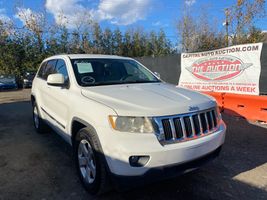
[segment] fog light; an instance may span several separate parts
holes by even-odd
[[[132,167],[142,167],[147,164],[148,161],[150,157],[148,156],[130,156],[129,158],[129,162]]]

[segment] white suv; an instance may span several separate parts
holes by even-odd
[[[95,55],[59,55],[44,59],[33,82],[31,98],[33,107],[33,120],[37,132],[45,132],[47,124],[51,127],[69,143],[73,146],[80,178],[88,191],[94,195],[107,189],[110,181],[117,184],[137,182],[142,183],[156,179],[168,178],[191,171],[206,161],[210,160],[218,155],[224,141],[226,128],[217,107],[215,100],[208,96],[163,82],[155,75],[141,64],[133,59],[117,56]]]

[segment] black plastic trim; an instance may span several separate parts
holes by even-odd
[[[52,116],[44,109],[41,107],[42,110],[52,119],[64,129],[65,129],[65,126],[62,124]]]

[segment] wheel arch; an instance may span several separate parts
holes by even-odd
[[[93,129],[93,130],[96,134],[97,137],[96,137],[99,143],[100,147],[101,155],[102,155],[105,162],[105,166],[109,173],[110,173],[110,170],[105,156],[103,150],[101,143],[99,139],[98,134],[95,128],[89,123],[84,120],[77,117],[75,117],[72,119],[71,128],[71,144],[74,150],[75,148],[75,141],[76,135],[79,131],[79,130],[83,128],[88,128],[86,127]]]
[[[77,153],[77,147],[79,147],[75,145],[76,141],[75,141],[77,133],[82,129],[85,128],[92,129],[90,130],[89,129],[89,136],[92,130],[92,135],[98,143],[97,148],[98,146],[96,153],[99,157],[101,163],[101,161],[103,162],[103,166],[104,174],[101,175],[101,180],[99,184],[99,188],[100,188],[97,193],[98,193],[101,194],[102,192],[109,191],[110,187],[110,185],[109,185],[111,180],[110,178],[110,174],[111,172],[105,155],[103,151],[101,143],[99,139],[98,134],[95,128],[89,123],[79,118],[75,117],[72,119],[71,130],[71,138],[73,150]]]
[[[71,128],[71,137],[72,147],[74,144],[74,142],[76,135],[80,129],[88,127],[92,128],[97,133],[95,128],[89,123],[84,120],[77,117],[75,117],[72,119]]]

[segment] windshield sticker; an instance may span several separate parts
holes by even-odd
[[[77,68],[79,73],[81,74],[88,73],[92,73],[93,71],[93,69],[91,63],[77,63]]]

